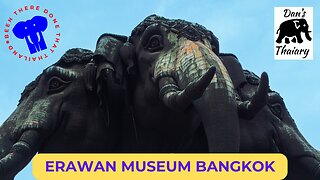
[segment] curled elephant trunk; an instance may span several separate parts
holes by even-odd
[[[237,152],[239,149],[239,126],[236,100],[232,83],[227,71],[219,57],[212,51],[209,43],[205,39],[203,43],[199,41],[194,42],[182,37],[178,41],[175,47],[166,52],[161,54],[155,66],[154,76],[159,84],[160,93],[160,97],[166,106],[174,110],[184,110],[192,104],[195,110],[199,114],[207,136],[209,149],[210,152]]]
[[[210,83],[216,71],[215,67],[211,67],[200,79],[196,81],[189,84],[185,89],[181,91],[172,77],[164,77],[159,80],[159,87],[161,87],[160,92],[160,97],[165,105],[171,109],[178,110],[184,110],[196,100],[202,96],[207,87]]]

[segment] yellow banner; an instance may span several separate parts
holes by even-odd
[[[277,180],[284,179],[287,174],[287,160],[285,156],[281,154],[37,154],[33,160],[33,174],[37,180],[89,180],[117,180],[121,179],[140,180],[169,180],[174,179],[193,180],[197,179],[206,180],[235,179],[239,180],[243,179],[248,180]]]

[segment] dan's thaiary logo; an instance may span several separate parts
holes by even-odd
[[[60,42],[61,35],[59,22],[52,12],[45,8],[38,6],[31,5],[22,7],[13,12],[9,17],[5,25],[4,32],[5,44],[7,45],[8,49],[12,55],[19,59],[22,59],[28,61],[36,61],[45,59],[49,57],[55,50]]]
[[[313,7],[275,7],[274,10],[274,58],[281,60],[312,60],[313,58]]]

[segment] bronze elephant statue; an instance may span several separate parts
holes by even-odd
[[[266,73],[262,73],[261,78],[249,71],[243,70],[240,63],[235,55],[220,53],[218,40],[213,33],[200,25],[181,20],[174,20],[153,15],[149,16],[136,27],[129,38],[113,34],[104,34],[98,39],[95,52],[79,48],[68,50],[58,62],[49,67],[33,82],[27,86],[17,108],[0,128],[0,179],[9,180],[28,163],[37,152],[190,152],[269,152],[273,153],[278,152],[285,154],[289,160],[289,173],[286,179],[320,179],[320,153],[316,150],[304,139],[287,110],[281,96],[269,88],[269,80]]]

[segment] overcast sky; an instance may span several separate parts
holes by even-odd
[[[129,35],[132,29],[147,16],[154,13],[169,18],[177,18],[199,23],[215,33],[220,41],[221,51],[234,53],[238,57],[244,68],[259,74],[264,71],[268,72],[270,79],[270,87],[281,94],[291,114],[302,133],[313,146],[320,150],[320,85],[319,36],[320,4],[318,0],[284,0],[280,1],[272,0],[234,0],[228,1],[218,0],[214,1],[210,0],[185,1],[165,0],[156,1],[144,0],[125,1],[113,0],[106,1],[90,0],[72,0],[64,1],[60,0],[52,1],[0,0],[0,38],[0,86],[0,124],[12,113],[16,106],[24,87],[47,67],[57,61],[64,52],[70,48],[79,47],[94,50],[96,41],[100,34],[107,32],[124,35]],[[49,9],[59,21],[61,28],[61,40],[55,53],[48,59],[39,62],[26,62],[13,56],[5,44],[3,29],[8,18],[18,8],[31,4],[41,6]],[[277,6],[314,6],[314,61],[274,61],[273,56],[273,30],[274,32],[273,9]],[[17,176],[16,180],[29,180],[33,179],[30,165]]]

